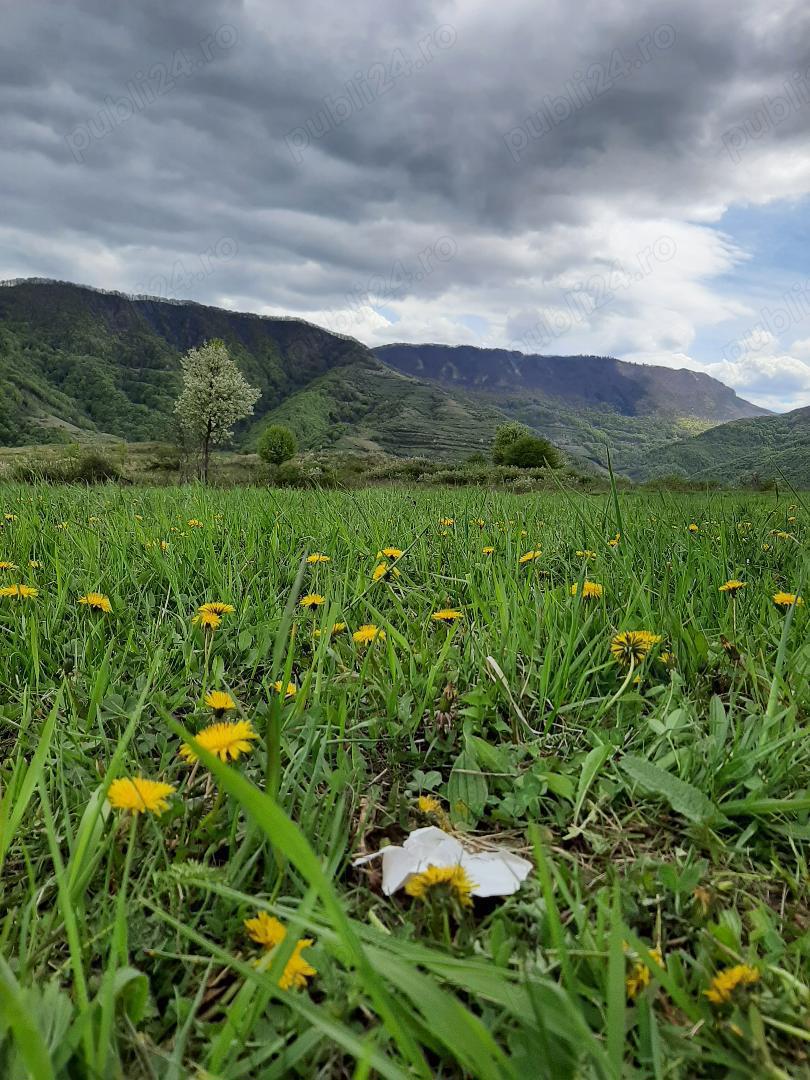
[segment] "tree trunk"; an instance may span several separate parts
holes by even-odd
[[[208,483],[210,449],[211,431],[211,421],[209,417],[203,443],[202,474],[202,480],[204,484]]]

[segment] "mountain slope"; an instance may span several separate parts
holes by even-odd
[[[139,299],[63,283],[31,281],[0,287],[0,386],[7,403],[0,430],[2,442],[41,441],[43,430],[66,422],[80,429],[101,431],[133,440],[167,437],[171,433],[173,402],[179,388],[179,357],[190,347],[217,336],[226,340],[248,379],[262,390],[257,416],[330,369],[357,363],[376,367],[376,361],[363,345],[297,320],[267,319],[198,305],[143,298]]]
[[[608,357],[580,356],[536,356],[501,350],[459,346],[395,344],[375,349],[376,355],[396,369],[456,391],[463,390],[540,432],[568,453],[602,468],[606,466],[606,446],[610,446],[615,467],[628,474],[639,460],[658,452],[659,448],[694,435],[711,426],[738,417],[766,415],[767,411],[738,397],[734,391],[703,373],[627,363]]]
[[[608,408],[626,416],[665,414],[697,418],[718,423],[743,417],[767,415],[768,411],[738,397],[733,390],[702,372],[629,363],[609,357],[528,355],[512,351],[462,346],[393,344],[375,349],[377,357],[398,370],[445,385],[489,395],[496,399],[520,395],[559,400],[586,409]]]
[[[272,419],[289,421],[304,448],[337,444],[382,447],[392,452],[454,456],[488,444],[503,414],[495,408],[408,377],[387,367],[360,343],[296,319],[262,317],[188,303],[126,296],[59,282],[24,281],[0,287],[0,388],[5,406],[0,421],[0,444],[15,445],[103,433],[134,441],[169,439],[173,431],[173,403],[179,389],[179,359],[188,348],[216,336],[225,340],[248,380],[263,391],[254,416],[236,432],[240,442],[254,444],[259,430]]]
[[[667,475],[677,475],[692,479],[729,483],[785,477],[797,487],[810,488],[810,406],[781,415],[739,420],[718,426],[692,438],[665,448],[658,454],[653,462],[640,460],[627,471],[635,478],[644,479]]]
[[[303,447],[315,449],[330,447],[351,450],[381,450],[390,454],[455,458],[475,452],[488,453],[496,428],[509,419],[503,412],[486,404],[403,375],[380,363],[375,370],[355,365],[328,373],[282,403],[268,415],[268,422],[286,424],[296,431],[305,433]]]

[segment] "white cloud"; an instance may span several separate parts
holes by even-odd
[[[732,361],[725,360],[705,367],[709,374],[732,386],[744,396],[758,404],[778,412],[810,405],[810,357],[806,360],[790,352],[783,352],[777,339],[772,335],[752,336],[748,341],[748,348],[739,358]]]

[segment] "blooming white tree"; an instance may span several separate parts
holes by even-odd
[[[253,407],[262,392],[250,386],[229,354],[226,346],[222,340],[211,340],[187,352],[181,360],[183,375],[183,388],[175,404],[175,410],[186,441],[201,453],[201,477],[207,482],[211,449],[232,436],[232,426],[239,420],[253,413]]]

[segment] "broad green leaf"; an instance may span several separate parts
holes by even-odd
[[[604,744],[593,748],[586,756],[583,764],[578,783],[576,801],[573,813],[573,822],[577,822],[586,795],[601,768],[614,751],[614,747]]]
[[[634,755],[625,755],[620,764],[623,771],[633,780],[648,792],[665,798],[676,812],[697,824],[707,824],[718,821],[720,814],[713,802],[697,788],[645,759]]]
[[[36,749],[19,786],[14,793],[9,786],[0,804],[0,871],[12,840],[22,820],[31,797],[42,774],[48,754],[56,720],[62,701],[62,689],[60,688],[39,739]]]
[[[488,795],[488,787],[486,779],[481,773],[477,758],[470,750],[464,750],[457,758],[453,766],[449,780],[447,795],[452,819],[474,824],[482,815]]]
[[[5,960],[0,955],[0,1010],[8,1021],[15,1036],[16,1048],[30,1075],[30,1080],[53,1080],[54,1076],[49,1051],[37,1025],[36,1018],[31,1014],[30,1004],[25,993],[19,986],[11,970]]]

